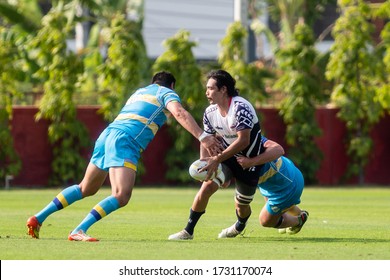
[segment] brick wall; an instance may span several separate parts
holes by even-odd
[[[51,170],[50,166],[52,158],[51,148],[47,136],[48,121],[35,121],[34,116],[39,110],[35,106],[15,106],[13,113],[13,118],[11,122],[15,148],[22,160],[22,171],[11,181],[11,185],[30,186],[46,186]],[[320,169],[317,174],[318,181],[322,185],[339,185],[348,165],[344,139],[346,131],[343,123],[336,118],[337,109],[319,108],[316,117],[323,134],[316,141],[324,156]],[[390,174],[387,160],[390,156],[390,116],[386,115],[372,130],[372,135],[375,147],[371,155],[369,164],[365,170],[365,183],[372,184],[390,185]],[[140,179],[140,184],[146,185],[155,184],[167,184],[164,175],[168,167],[164,163],[163,159],[172,142],[167,133],[166,127],[163,127],[142,155],[146,172]],[[270,108],[260,108],[260,113],[263,131],[267,137],[283,145],[288,155],[288,149],[284,140],[285,128],[283,122],[276,109]],[[99,107],[95,106],[83,106],[78,108],[78,119],[85,124],[88,129],[92,143],[96,140],[101,131],[105,128],[106,124],[101,116],[97,114]],[[93,146],[84,153],[85,158],[89,160]],[[356,183],[358,178],[353,178],[348,183]]]

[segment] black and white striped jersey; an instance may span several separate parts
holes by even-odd
[[[223,144],[225,148],[232,144],[238,138],[237,131],[248,129],[251,129],[250,145],[239,154],[249,157],[254,157],[262,152],[261,129],[256,111],[249,101],[239,96],[234,96],[231,100],[228,113],[224,118],[220,113],[217,105],[211,105],[206,108],[203,119],[204,131],[209,134],[215,134],[223,139]]]

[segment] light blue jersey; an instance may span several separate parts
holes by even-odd
[[[304,186],[304,180],[302,174],[292,161],[283,156],[275,160],[264,164],[260,170],[260,178],[259,176],[258,186],[262,195],[268,199],[267,204],[267,210],[272,214],[276,214],[280,213],[294,205],[300,204],[300,199]],[[267,139],[264,137],[264,143]]]
[[[125,132],[131,137],[140,145],[142,149],[145,149],[151,140],[152,140],[159,129],[166,121],[168,112],[166,105],[171,101],[176,101],[181,102],[179,96],[171,89],[154,84],[153,84],[143,88],[139,89],[131,96],[114,121],[108,126],[116,128]]]
[[[171,89],[155,84],[153,84],[146,87],[138,89],[129,99],[116,118],[101,134],[96,142],[92,157],[91,162],[101,169],[108,171],[109,167],[117,167],[124,166],[136,170],[140,154],[146,148],[157,132],[167,120],[167,115],[169,111],[166,108],[167,104],[172,101],[181,102],[180,97]]]

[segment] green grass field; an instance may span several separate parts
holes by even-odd
[[[361,188],[346,187],[330,188],[309,187],[305,189],[300,207],[310,212],[309,220],[298,235],[279,235],[275,229],[261,227],[258,222],[258,213],[265,202],[259,193],[252,204],[253,213],[248,224],[245,237],[221,240],[216,237],[222,229],[231,225],[235,220],[233,197],[233,189],[220,190],[213,196],[206,213],[199,221],[193,241],[167,241],[168,235],[177,232],[185,226],[191,204],[197,189],[193,187],[183,188],[157,188],[135,187],[131,201],[127,206],[108,216],[89,229],[89,234],[100,239],[98,243],[69,242],[66,236],[85,216],[98,201],[110,194],[109,188],[104,188],[96,195],[78,202],[50,216],[45,222],[41,230],[41,239],[35,240],[26,235],[25,223],[28,217],[36,213],[50,201],[59,191],[58,189],[40,190],[0,190],[0,260],[7,260],[390,260],[390,188],[371,187]]]

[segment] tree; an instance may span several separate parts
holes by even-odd
[[[118,113],[130,93],[139,86],[145,77],[149,66],[145,47],[142,36],[140,27],[137,22],[127,20],[124,14],[116,13],[113,17],[109,28],[105,28],[105,39],[109,44],[107,52],[107,59],[101,67],[99,71],[100,75],[99,81],[104,92],[100,100],[102,107],[100,111],[103,112],[104,118],[109,121],[112,121]]]
[[[0,13],[19,37],[14,41],[19,43],[12,49],[22,58],[24,75],[21,81],[30,83],[29,88],[43,94],[39,104],[40,110],[36,119],[44,118],[50,121],[48,135],[53,147],[53,153],[54,159],[52,164],[53,174],[50,184],[58,184],[73,179],[78,180],[83,173],[84,161],[80,154],[83,147],[89,146],[89,138],[84,126],[76,120],[76,109],[75,100],[83,100],[84,89],[94,90],[94,96],[101,94],[102,111],[106,120],[112,120],[123,104],[127,94],[139,85],[149,66],[141,33],[142,23],[142,15],[135,21],[128,20],[127,15],[131,15],[132,10],[143,11],[140,1],[119,0],[121,1],[95,0],[51,1],[52,7],[48,14],[43,17],[38,5],[38,0],[29,1],[13,1],[12,5],[5,3],[0,3]],[[67,41],[75,31],[75,25],[86,21],[95,22],[88,45],[74,53],[68,49]],[[107,48],[107,59],[102,51],[102,45],[98,43],[103,41]],[[81,7],[91,13],[79,13]],[[6,71],[11,72],[14,67],[7,67]],[[9,63],[15,66],[21,66],[16,63]],[[99,85],[103,88],[97,90]],[[7,152],[13,148],[9,147]]]
[[[53,153],[52,172],[50,180],[50,185],[59,185],[66,184],[73,180],[77,180],[81,179],[84,169],[85,161],[81,155],[82,148],[89,146],[88,136],[86,128],[76,119],[76,107],[72,99],[74,94],[77,90],[78,77],[82,71],[82,64],[80,58],[73,53],[68,51],[66,40],[72,26],[64,14],[64,6],[58,5],[42,18],[42,27],[38,32],[36,36],[30,43],[30,48],[35,51],[30,54],[36,54],[34,58],[40,66],[38,71],[35,74],[43,83],[44,94],[39,105],[39,111],[37,115],[37,119],[43,118],[50,121],[48,133],[49,140],[53,147]]]
[[[142,35],[143,13],[143,0],[121,0],[117,1],[101,0],[90,0],[78,1],[71,1],[72,6],[71,10],[76,21],[75,37],[77,52],[83,57],[84,69],[80,87],[81,93],[77,100],[79,104],[102,104],[100,111],[106,121],[112,121],[124,103],[127,96],[145,80],[149,78],[150,61],[147,57],[145,44]]]
[[[19,55],[15,50],[17,49],[15,42],[17,35],[10,30],[0,25],[0,148],[0,179],[2,183],[7,175],[12,175],[16,176],[20,171],[21,167],[21,162],[18,155],[14,149],[11,131],[10,121],[12,118],[12,102],[14,98],[21,95],[21,90],[18,86],[18,82],[23,75],[21,67],[21,59]]]
[[[314,47],[314,36],[312,30],[306,25],[302,23],[296,25],[291,41],[276,52],[276,61],[282,73],[276,82],[274,88],[287,94],[280,104],[280,112],[287,127],[286,136],[286,142],[290,146],[289,155],[294,162],[298,165],[305,177],[305,181],[309,184],[315,182],[316,172],[319,168],[322,155],[314,140],[321,132],[315,119],[316,105],[325,98],[321,89],[321,80],[322,72],[317,66],[317,59],[320,57]]]
[[[37,0],[33,0],[29,1],[11,1],[15,4],[12,5],[8,3],[8,1],[0,3],[0,13],[5,20],[12,26],[16,26],[20,29],[26,32],[35,32],[39,28],[41,17],[42,19],[42,14],[39,8]]]
[[[381,61],[380,70],[378,71],[379,83],[377,87],[377,95],[378,100],[385,111],[390,112],[390,56],[390,22],[387,22],[380,34],[381,41],[378,45],[378,54]],[[379,6],[377,10],[374,9],[374,17],[385,20],[390,18],[390,2],[388,1]]]
[[[241,22],[236,21],[228,26],[225,37],[220,42],[222,49],[219,55],[218,60],[224,70],[228,71],[237,82],[236,86],[240,90],[240,94],[244,96],[253,102],[263,101],[267,95],[265,88],[265,79],[273,77],[272,72],[265,68],[260,66],[255,62],[249,64],[246,62],[245,55],[244,41],[248,34]]]
[[[34,1],[16,3],[19,5],[11,5],[7,2],[0,2],[0,13],[2,17],[0,21],[0,116],[0,180],[3,182],[6,175],[12,175],[16,176],[21,170],[21,162],[19,157],[13,146],[13,141],[11,133],[12,107],[14,101],[23,98],[23,89],[26,81],[31,80],[28,69],[35,65],[28,60],[25,48],[27,33],[36,30],[39,24],[39,17],[41,11],[37,10],[38,4]],[[25,13],[28,9],[30,13]],[[37,13],[31,13],[32,10]]]
[[[191,112],[197,122],[201,123],[203,112],[206,106],[205,90],[202,84],[201,70],[198,66],[191,49],[197,44],[189,40],[191,34],[185,30],[180,30],[172,37],[164,41],[164,45],[166,50],[162,55],[157,58],[152,68],[154,72],[163,70],[170,71],[176,78],[177,84],[175,89],[181,97],[183,106]],[[168,151],[166,159],[169,169],[166,175],[168,179],[181,182],[187,182],[191,180],[188,174],[189,163],[200,157],[198,149],[193,149],[194,141],[193,136],[188,133],[183,133],[183,128],[176,122],[169,121],[169,130],[171,135],[174,140],[173,147]]]
[[[374,26],[368,21],[371,17],[371,10],[365,1],[359,0],[345,0],[340,2],[340,7],[342,11],[340,18],[336,21],[333,33],[335,41],[331,49],[330,61],[327,66],[327,78],[335,83],[332,94],[332,100],[340,109],[338,117],[345,122],[348,134],[347,139],[347,152],[350,158],[350,162],[347,173],[347,177],[359,174],[359,183],[364,184],[364,176],[363,169],[370,159],[370,154],[373,144],[372,140],[370,136],[370,131],[373,125],[378,122],[383,113],[383,107],[379,101],[381,97],[377,89],[378,77],[378,73],[382,71],[378,69],[379,63],[378,57],[375,53],[375,44],[372,37]]]

